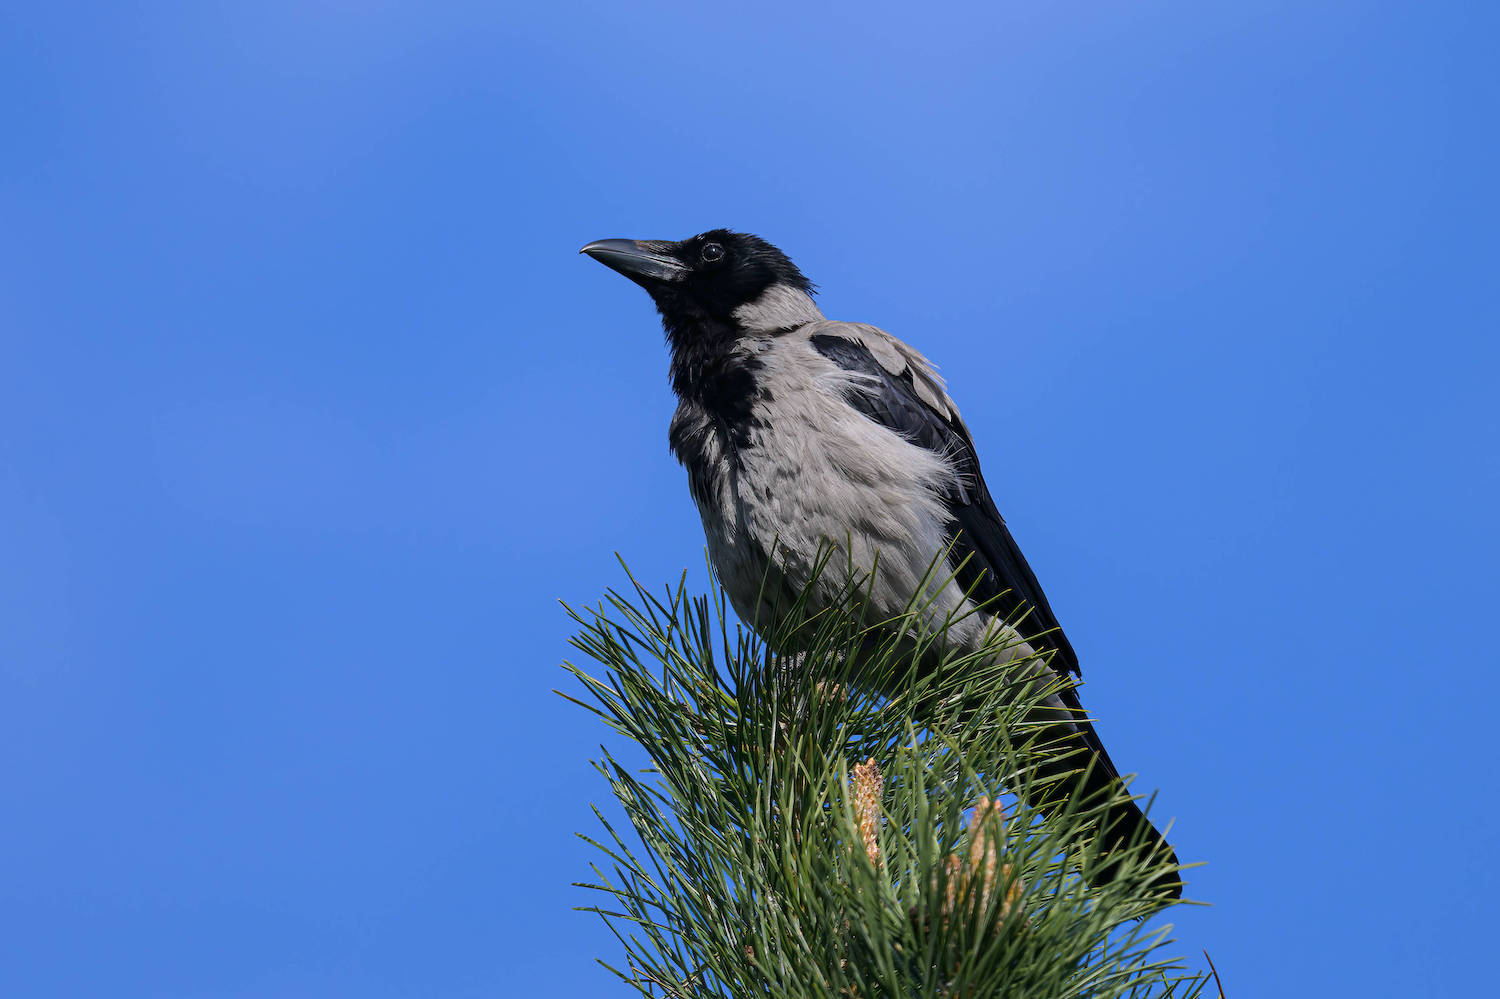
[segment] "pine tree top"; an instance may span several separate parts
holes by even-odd
[[[780,657],[761,637],[730,623],[721,595],[690,597],[683,581],[658,596],[633,581],[629,594],[613,592],[592,611],[570,611],[582,628],[573,641],[603,672],[564,664],[585,690],[573,699],[629,741],[596,761],[631,829],[627,833],[596,807],[603,837],[584,837],[604,854],[587,886],[607,899],[585,908],[604,917],[624,947],[624,963],[601,961],[646,996],[801,997],[1197,997],[1206,982],[1161,955],[1170,926],[1155,927],[1153,918],[1174,904],[1160,893],[1161,863],[1137,843],[1105,853],[1093,831],[1111,802],[1075,800],[1047,815],[1029,808],[1041,735],[1027,714],[1047,694],[1000,655],[950,655],[939,670],[914,674],[911,641],[872,641],[872,635],[919,635],[915,622],[881,622],[878,632],[854,610],[801,620],[797,655]],[[1111,880],[1099,888],[1089,884],[1100,865],[1111,865]],[[645,757],[643,769],[627,768],[616,754]]]

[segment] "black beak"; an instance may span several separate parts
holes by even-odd
[[[649,287],[649,283],[682,281],[690,273],[689,269],[669,253],[677,244],[661,241],[640,241],[624,239],[608,239],[593,242],[583,247],[580,252],[588,255],[639,284]]]

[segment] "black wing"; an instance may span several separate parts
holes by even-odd
[[[970,435],[957,416],[939,413],[919,396],[910,367],[896,375],[887,370],[864,344],[833,334],[816,334],[809,338],[815,349],[841,368],[871,377],[867,383],[855,386],[847,400],[869,418],[901,434],[912,443],[947,457],[959,476],[944,497],[951,517],[947,542],[953,545],[953,561],[965,563],[956,573],[958,583],[987,605],[998,616],[1019,621],[1018,630],[1031,643],[1055,650],[1054,667],[1076,674],[1080,672],[1076,654],[1062,631],[1033,572],[1013,538],[986,487]]]
[[[817,333],[808,338],[815,348],[839,367],[868,377],[850,389],[847,400],[870,419],[903,435],[912,443],[947,457],[959,475],[944,497],[952,518],[948,529],[955,560],[969,559],[957,577],[979,599],[993,599],[995,613],[1020,620],[1018,628],[1033,646],[1055,650],[1052,664],[1060,675],[1079,672],[1076,654],[1060,628],[1038,582],[996,508],[981,475],[972,440],[954,409],[909,359],[893,374],[866,345],[837,334]],[[1063,738],[1064,756],[1038,770],[1041,775],[1060,779],[1036,801],[1042,808],[1062,807],[1076,795],[1089,802],[1122,792],[1118,772],[1081,705],[1075,688],[1069,683],[1056,692],[1072,719],[1067,726],[1082,744]],[[1181,897],[1174,851],[1134,802],[1118,801],[1101,823],[1107,850],[1139,838],[1155,844],[1159,856],[1170,866],[1160,882],[1174,899]],[[1090,765],[1065,747],[1089,751],[1096,762]],[[1111,879],[1107,869],[1096,884]]]

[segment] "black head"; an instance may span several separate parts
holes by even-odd
[[[810,295],[815,288],[783,252],[759,237],[717,228],[679,242],[612,239],[587,244],[581,251],[631,279],[649,292],[669,327],[702,318],[729,324],[736,310],[759,299],[771,287],[780,283]]]

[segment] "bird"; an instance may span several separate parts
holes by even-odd
[[[985,483],[971,433],[933,365],[919,351],[874,325],[827,319],[815,301],[816,288],[783,251],[756,235],[718,228],[679,241],[611,239],[590,242],[579,251],[640,285],[656,304],[670,351],[669,379],[678,404],[669,426],[669,448],[683,467],[703,525],[710,561],[730,603],[747,625],[767,625],[807,587],[814,604],[839,600],[840,586],[815,568],[820,553],[835,545],[850,564],[872,574],[862,597],[879,620],[900,617],[919,595],[931,622],[945,621],[944,641],[976,650],[998,629],[1009,634],[1012,658],[1042,664],[1052,686],[1050,720],[1059,725],[1068,760],[1040,770],[1054,780],[1039,807],[1060,807],[1072,795],[1112,797],[1101,826],[1106,853],[1126,842],[1144,842],[1166,872],[1154,883],[1174,899],[1181,896],[1175,852],[1129,795],[1073,685],[1081,674],[1077,655]],[[1098,884],[1112,879],[1108,862],[1091,876]]]

